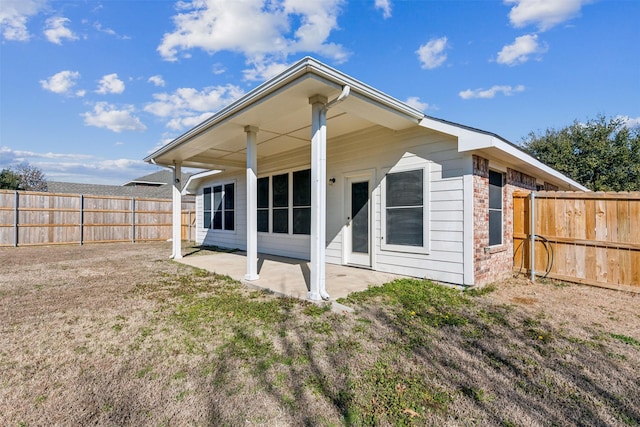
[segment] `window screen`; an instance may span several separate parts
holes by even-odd
[[[219,185],[203,189],[203,227],[219,230],[234,230],[235,226],[235,212],[234,183]]]
[[[272,233],[288,233],[289,203],[289,174],[282,174],[272,176],[272,206],[273,210],[272,215]]]
[[[310,169],[293,172],[293,234],[310,234],[311,222],[311,173]]]
[[[489,244],[490,246],[502,244],[503,214],[503,176],[500,172],[489,171]]]
[[[257,231],[262,232],[269,232],[269,177],[264,177],[257,180]]]
[[[423,169],[407,171],[386,174],[386,243],[393,245],[424,247],[424,207],[423,203],[424,185]]]
[[[211,192],[211,188],[209,187],[203,189],[203,228],[211,228],[212,222],[212,207]]]

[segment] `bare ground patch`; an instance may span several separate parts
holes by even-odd
[[[227,279],[169,261],[169,244],[165,243],[13,248],[0,249],[0,425],[452,425],[544,426],[549,425],[640,425],[640,295],[574,285],[530,282],[520,279],[497,284],[494,291],[480,295],[463,294],[420,282],[395,282],[378,290],[354,296],[349,303],[358,309],[353,315],[337,315],[324,308],[245,289]]]

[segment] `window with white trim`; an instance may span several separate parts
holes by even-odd
[[[406,252],[416,252],[425,253],[428,248],[428,234],[427,169],[425,167],[394,171],[386,174],[383,186],[383,202],[382,217],[383,232],[382,249]]]
[[[204,188],[203,191],[203,227],[218,230],[224,230],[231,231],[235,230],[235,183],[225,183]]]
[[[502,173],[490,170],[489,173],[489,246],[501,245],[503,242],[503,195],[504,177]]]
[[[257,232],[269,232],[269,187],[270,181],[268,176],[257,179]]]
[[[287,234],[289,230],[288,226],[289,218],[289,173],[272,176],[272,232]]]
[[[269,176],[261,177],[257,179],[257,231],[281,234],[310,235],[311,223],[311,169],[306,169]]]

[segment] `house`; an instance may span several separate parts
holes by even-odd
[[[122,185],[111,185],[48,181],[47,184],[47,191],[51,193],[68,194],[79,194],[99,196],[121,197],[154,198],[172,198],[172,172],[168,170],[160,170],[135,179],[127,182]],[[182,182],[186,182],[192,173],[183,173],[181,178]]]
[[[264,83],[146,158],[147,162],[170,167],[178,174],[183,166],[209,170],[191,177],[186,186],[174,185],[175,200],[179,200],[180,190],[196,195],[197,217],[197,243],[247,250],[246,280],[257,280],[257,252],[310,260],[310,300],[328,299],[325,289],[325,263],[344,264],[466,286],[483,285],[503,277],[512,271],[512,193],[517,188],[532,189],[587,190],[583,186],[533,158],[498,135],[431,117],[313,58],[304,58],[276,77]],[[181,257],[179,245],[175,244],[173,257]]]

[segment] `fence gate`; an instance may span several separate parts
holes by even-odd
[[[569,192],[532,192],[514,192],[514,269],[531,275],[531,235],[535,235],[533,250],[534,260],[533,264],[535,275],[539,277],[546,275],[551,278],[603,287],[640,292],[640,192],[597,192],[591,193]]]

